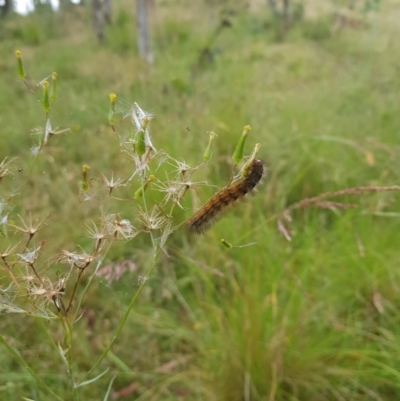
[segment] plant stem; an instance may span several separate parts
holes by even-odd
[[[78,396],[77,389],[75,385],[73,370],[72,360],[71,356],[72,338],[72,327],[68,319],[68,317],[60,315],[60,319],[65,333],[64,342],[64,346],[63,350],[67,367],[67,372],[70,379],[70,384],[71,382],[73,400],[78,400]]]
[[[10,212],[10,214],[11,216],[18,205],[22,198],[28,183],[32,175],[33,170],[34,166],[36,163],[39,153],[34,156],[34,159],[29,170],[28,176],[24,184],[18,197],[16,202]]]
[[[41,387],[54,397],[54,399],[61,401],[63,401],[64,400],[55,393],[41,380],[16,349],[9,344],[4,337],[0,334],[0,343],[2,343],[18,361],[18,362],[22,364],[31,375],[37,382]]]
[[[93,273],[90,277],[82,293],[78,302],[77,308],[76,308],[74,316],[72,320],[72,322],[76,322],[78,314],[82,304],[84,298],[91,284],[96,276],[98,270],[102,264],[112,245],[113,241],[110,241],[108,247],[102,257],[98,259],[95,269]]]
[[[111,349],[118,337],[138,297],[146,284],[147,280],[144,280],[141,284],[131,300],[117,327],[117,328],[111,341],[100,357],[92,367],[86,374],[81,381],[84,381],[95,369],[102,361],[106,356]],[[154,268],[160,254],[161,249],[159,245],[155,250],[151,265],[147,272],[146,277],[150,276]]]

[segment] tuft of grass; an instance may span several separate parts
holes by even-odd
[[[114,132],[108,128],[108,93],[114,91],[124,99],[138,99],[142,107],[158,114],[152,127],[159,147],[192,163],[203,153],[208,131],[212,130],[219,136],[213,147],[213,159],[202,177],[219,187],[229,182],[235,141],[245,123],[253,126],[248,138],[264,143],[261,152],[269,173],[256,197],[234,209],[211,230],[197,240],[177,230],[150,281],[144,288],[116,343],[103,362],[111,370],[93,386],[81,387],[82,398],[93,399],[103,397],[114,374],[113,392],[144,400],[309,400],[363,400],[396,399],[399,394],[398,233],[399,201],[396,192],[367,194],[357,200],[357,210],[303,208],[293,212],[288,243],[271,218],[305,198],[356,187],[382,187],[398,185],[400,115],[397,101],[400,85],[398,70],[398,7],[388,2],[363,30],[346,27],[337,31],[325,16],[315,22],[299,21],[279,44],[261,14],[232,16],[232,26],[223,30],[210,50],[213,56],[194,77],[192,70],[213,29],[200,3],[184,7],[167,3],[158,7],[159,23],[155,41],[156,64],[149,70],[131,54],[97,46],[81,9],[68,12],[55,26],[64,34],[51,37],[42,32],[40,45],[34,47],[23,38],[9,36],[0,45],[1,157],[17,157],[13,180],[16,187],[27,181],[29,128],[41,125],[37,101],[15,78],[15,62],[8,55],[20,47],[31,76],[45,78],[51,65],[58,74],[59,105],[52,117],[62,126],[71,126],[72,133],[52,143],[50,151],[36,162],[36,173],[28,181],[29,200],[21,203],[19,211],[36,214],[44,210],[55,218],[43,231],[43,236],[53,240],[46,245],[50,255],[66,243],[75,243],[87,249],[91,242],[77,229],[99,215],[98,205],[77,202],[76,195],[82,164],[89,163],[96,184],[103,178],[100,172],[112,171],[117,179],[130,162],[121,160]],[[141,267],[150,259],[151,242],[143,239],[132,245],[117,242],[104,261],[112,269],[130,266],[116,282],[101,278],[87,292],[85,309],[74,330],[74,370],[89,371],[98,355],[103,352],[145,274]],[[63,340],[63,332],[51,321],[45,324],[20,316],[2,316],[1,331],[48,386],[67,399],[69,389],[62,358],[54,358],[54,345]],[[0,388],[5,401],[21,395],[35,399],[39,387],[1,346]],[[187,199],[177,217],[184,219],[216,190],[208,187],[198,198]],[[128,202],[119,208],[121,214],[132,212],[132,203]],[[119,188],[126,198],[134,196],[134,188]],[[229,250],[221,245],[221,237],[235,246]],[[56,337],[49,339],[45,325],[52,329]],[[342,202],[355,203],[353,198],[345,197]],[[83,275],[81,284],[86,285],[88,277]],[[53,399],[41,392],[42,399]]]

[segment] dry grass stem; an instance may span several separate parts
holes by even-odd
[[[284,210],[282,214],[287,221],[291,221],[290,211],[298,209],[308,207],[319,207],[331,209],[336,208],[353,208],[357,206],[353,204],[348,204],[333,202],[320,202],[324,200],[337,197],[347,195],[361,195],[367,193],[373,193],[393,191],[400,191],[400,185],[394,185],[392,186],[375,186],[359,187],[349,188],[333,192],[329,192],[318,195],[314,197],[304,199],[291,205]]]

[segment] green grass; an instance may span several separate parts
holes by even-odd
[[[398,214],[400,203],[396,192],[344,197],[343,201],[360,205],[356,210],[336,211],[309,209],[293,212],[293,241],[287,242],[276,227],[276,215],[287,206],[305,197],[353,186],[392,185],[399,183],[400,118],[399,29],[392,21],[400,7],[389,4],[372,18],[367,28],[326,32],[326,19],[312,23],[298,22],[283,42],[275,43],[266,12],[232,17],[233,26],[224,30],[215,44],[214,62],[192,73],[201,48],[208,42],[211,29],[205,16],[200,22],[199,5],[178,14],[183,6],[166,4],[159,6],[159,22],[155,35],[155,65],[149,68],[136,58],[133,41],[132,16],[122,11],[117,15],[120,24],[109,28],[107,46],[100,47],[88,29],[85,11],[72,9],[67,16],[54,15],[55,23],[38,28],[37,16],[13,19],[0,26],[7,39],[0,43],[0,156],[18,156],[22,171],[13,177],[13,187],[27,180],[29,164],[30,129],[43,123],[39,104],[17,78],[13,51],[18,48],[23,52],[25,66],[30,75],[41,79],[56,70],[59,77],[59,96],[53,118],[60,126],[73,128],[68,136],[52,138],[51,147],[39,158],[18,212],[54,218],[42,235],[48,239],[48,253],[70,248],[76,243],[87,246],[83,227],[99,214],[97,204],[78,204],[78,186],[82,164],[90,164],[92,177],[121,173],[129,165],[118,156],[118,139],[107,124],[108,94],[114,92],[128,103],[137,101],[143,108],[156,114],[152,127],[154,145],[192,164],[200,161],[208,139],[206,131],[214,130],[218,136],[212,161],[202,178],[219,187],[227,183],[231,169],[230,158],[244,124],[252,125],[246,149],[249,154],[253,143],[262,142],[260,154],[269,172],[256,196],[236,206],[212,230],[196,238],[180,230],[169,239],[168,256],[163,254],[117,342],[97,372],[111,370],[95,384],[82,388],[81,400],[102,399],[114,374],[114,392],[132,386],[126,399],[151,400],[263,401],[268,400],[396,400],[400,397],[399,228]],[[151,247],[141,239],[113,247],[107,262],[129,260],[137,264],[137,270],[110,284],[102,278],[91,288],[74,335],[73,358],[76,370],[87,372],[108,343],[141,275]],[[24,315],[3,315],[0,324],[0,332],[7,337],[40,376],[62,399],[71,400],[65,366],[51,344],[62,340],[60,329],[54,322],[43,323]],[[25,397],[44,400],[54,399],[41,390],[5,347],[0,347],[0,398],[8,401]],[[230,251],[220,244],[221,237],[235,245],[258,244]],[[132,203],[115,206],[125,215],[132,215]],[[180,218],[189,217],[193,206],[188,198]],[[29,29],[38,29],[36,41],[28,41]],[[213,192],[212,187],[200,192],[202,202]],[[54,338],[49,338],[45,328],[53,328]],[[120,193],[132,197],[133,187]]]

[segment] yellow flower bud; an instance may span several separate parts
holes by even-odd
[[[115,101],[117,97],[118,96],[114,93],[110,93],[112,94],[109,94],[110,103],[110,107],[108,121],[109,119],[110,124],[113,124],[115,120]]]
[[[24,80],[26,76],[23,66],[22,60],[21,57],[21,52],[18,50],[16,50],[15,53],[17,60],[18,75],[21,80]]]
[[[229,249],[230,249],[234,246],[232,244],[228,242],[224,239],[221,239],[221,243],[226,247]]]
[[[80,184],[80,188],[82,192],[86,193],[89,191],[90,187],[89,181],[88,178],[88,170],[90,170],[90,167],[87,165],[83,165],[82,168],[82,179]]]
[[[58,73],[54,72],[51,74],[52,78],[51,87],[51,91],[50,98],[53,103],[57,98],[57,74]]]

